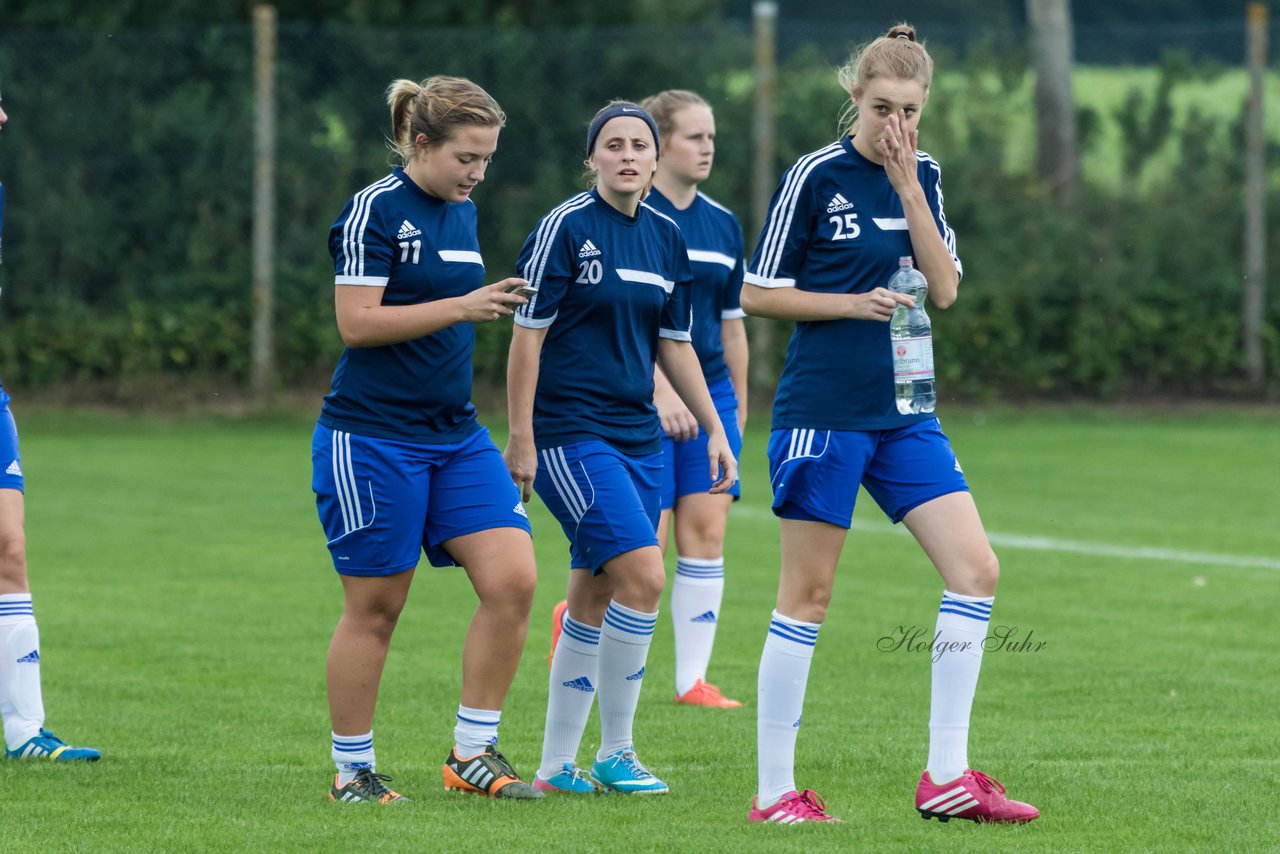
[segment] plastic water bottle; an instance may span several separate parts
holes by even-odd
[[[899,259],[899,270],[889,279],[887,289],[914,297],[916,308],[898,305],[890,321],[890,331],[893,360],[896,407],[900,414],[933,413],[936,404],[935,379],[932,346],[931,323],[924,307],[928,286],[925,276],[914,267],[912,257],[906,256]]]

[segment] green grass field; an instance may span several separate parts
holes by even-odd
[[[913,541],[890,528],[864,496],[814,662],[798,751],[798,783],[818,790],[845,825],[790,828],[749,826],[745,815],[755,782],[754,678],[776,584],[776,527],[768,511],[762,416],[752,427],[744,467],[747,496],[731,518],[727,591],[711,677],[747,708],[717,713],[672,704],[671,625],[660,617],[636,728],[642,758],[672,785],[671,796],[502,803],[444,793],[439,779],[458,698],[460,640],[474,600],[462,572],[422,569],[391,651],[375,728],[380,767],[413,802],[398,810],[336,807],[325,799],[331,769],[322,664],[341,600],[308,491],[310,422],[302,417],[149,419],[18,410],[28,487],[29,548],[50,726],[70,740],[102,748],[103,762],[81,767],[0,763],[0,849],[109,851],[276,850],[556,850],[877,851],[1252,850],[1273,848],[1280,837],[1275,608],[1280,590],[1280,412],[1260,410],[1146,414],[1095,410],[965,411],[943,415],[1004,565],[994,620],[1046,644],[1039,652],[988,652],[973,717],[971,760],[1042,810],[1042,819],[1022,828],[920,821],[911,796],[927,753],[928,653],[877,652],[876,640],[904,626],[932,627],[941,585]],[[564,538],[536,500],[532,508],[541,580],[530,643],[503,718],[502,748],[526,775],[537,763],[545,701],[548,612],[565,590]],[[599,736],[594,712],[581,757]]]

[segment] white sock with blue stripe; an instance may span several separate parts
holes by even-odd
[[[932,671],[929,755],[927,769],[934,782],[942,784],[958,778],[968,769],[967,744],[971,711],[982,660],[983,648],[994,597],[975,597],[944,591],[936,624],[934,661]]]
[[[566,611],[562,623],[562,632],[552,660],[544,736],[538,776],[546,780],[561,772],[565,763],[575,764],[577,753],[595,695],[598,681],[600,639],[601,629],[572,619]]]
[[[724,587],[724,557],[703,559],[678,556],[675,576],[671,594],[671,610],[674,629],[676,672],[676,695],[682,695],[689,691],[697,681],[705,679],[714,642]]]
[[[632,610],[612,600],[606,611],[601,631],[600,654],[600,694],[601,744],[596,758],[601,761],[621,749],[630,748],[633,744],[632,727],[642,685],[647,657],[658,614]]]
[[[44,724],[44,709],[42,700],[38,629],[35,621],[30,593],[0,594],[0,714],[3,718],[4,740],[9,748],[15,749],[37,735]]]
[[[757,805],[761,809],[771,806],[796,788],[794,777],[794,754],[809,672],[820,624],[804,622],[787,617],[774,609],[760,664],[758,687],[758,782]]]
[[[470,758],[485,751],[489,746],[497,744],[501,710],[485,710],[469,708],[459,704],[454,732],[455,736],[455,755],[461,759]]]
[[[340,788],[350,782],[362,768],[368,768],[372,771],[376,771],[376,761],[373,743],[373,731],[364,734],[345,736],[332,732],[332,758],[338,771],[336,786]]]

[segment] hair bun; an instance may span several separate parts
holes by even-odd
[[[886,38],[899,38],[906,39],[914,43],[917,39],[915,29],[907,24],[900,24],[891,28],[885,35]]]

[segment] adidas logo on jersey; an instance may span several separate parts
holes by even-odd
[[[526,511],[521,502],[517,502],[513,510],[513,512],[522,517],[528,518],[528,515]]]
[[[712,610],[708,610],[696,616],[695,616],[690,619],[690,623],[716,623],[717,619],[715,614]]]
[[[19,663],[39,664],[40,660],[38,650],[33,650],[15,661]]]
[[[830,201],[827,208],[827,213],[834,213],[851,209],[854,207],[841,193],[837,192]]]
[[[599,256],[603,253],[594,245],[590,239],[587,239],[579,250],[578,257],[583,258]]]
[[[587,677],[583,676],[575,679],[563,682],[563,686],[576,689],[586,693],[594,693],[595,688]]]
[[[5,472],[8,475],[21,477],[23,473],[18,460],[14,459],[8,466]]]
[[[412,237],[419,236],[422,232],[407,220],[404,220],[401,225],[397,234],[397,239],[404,240]]]

